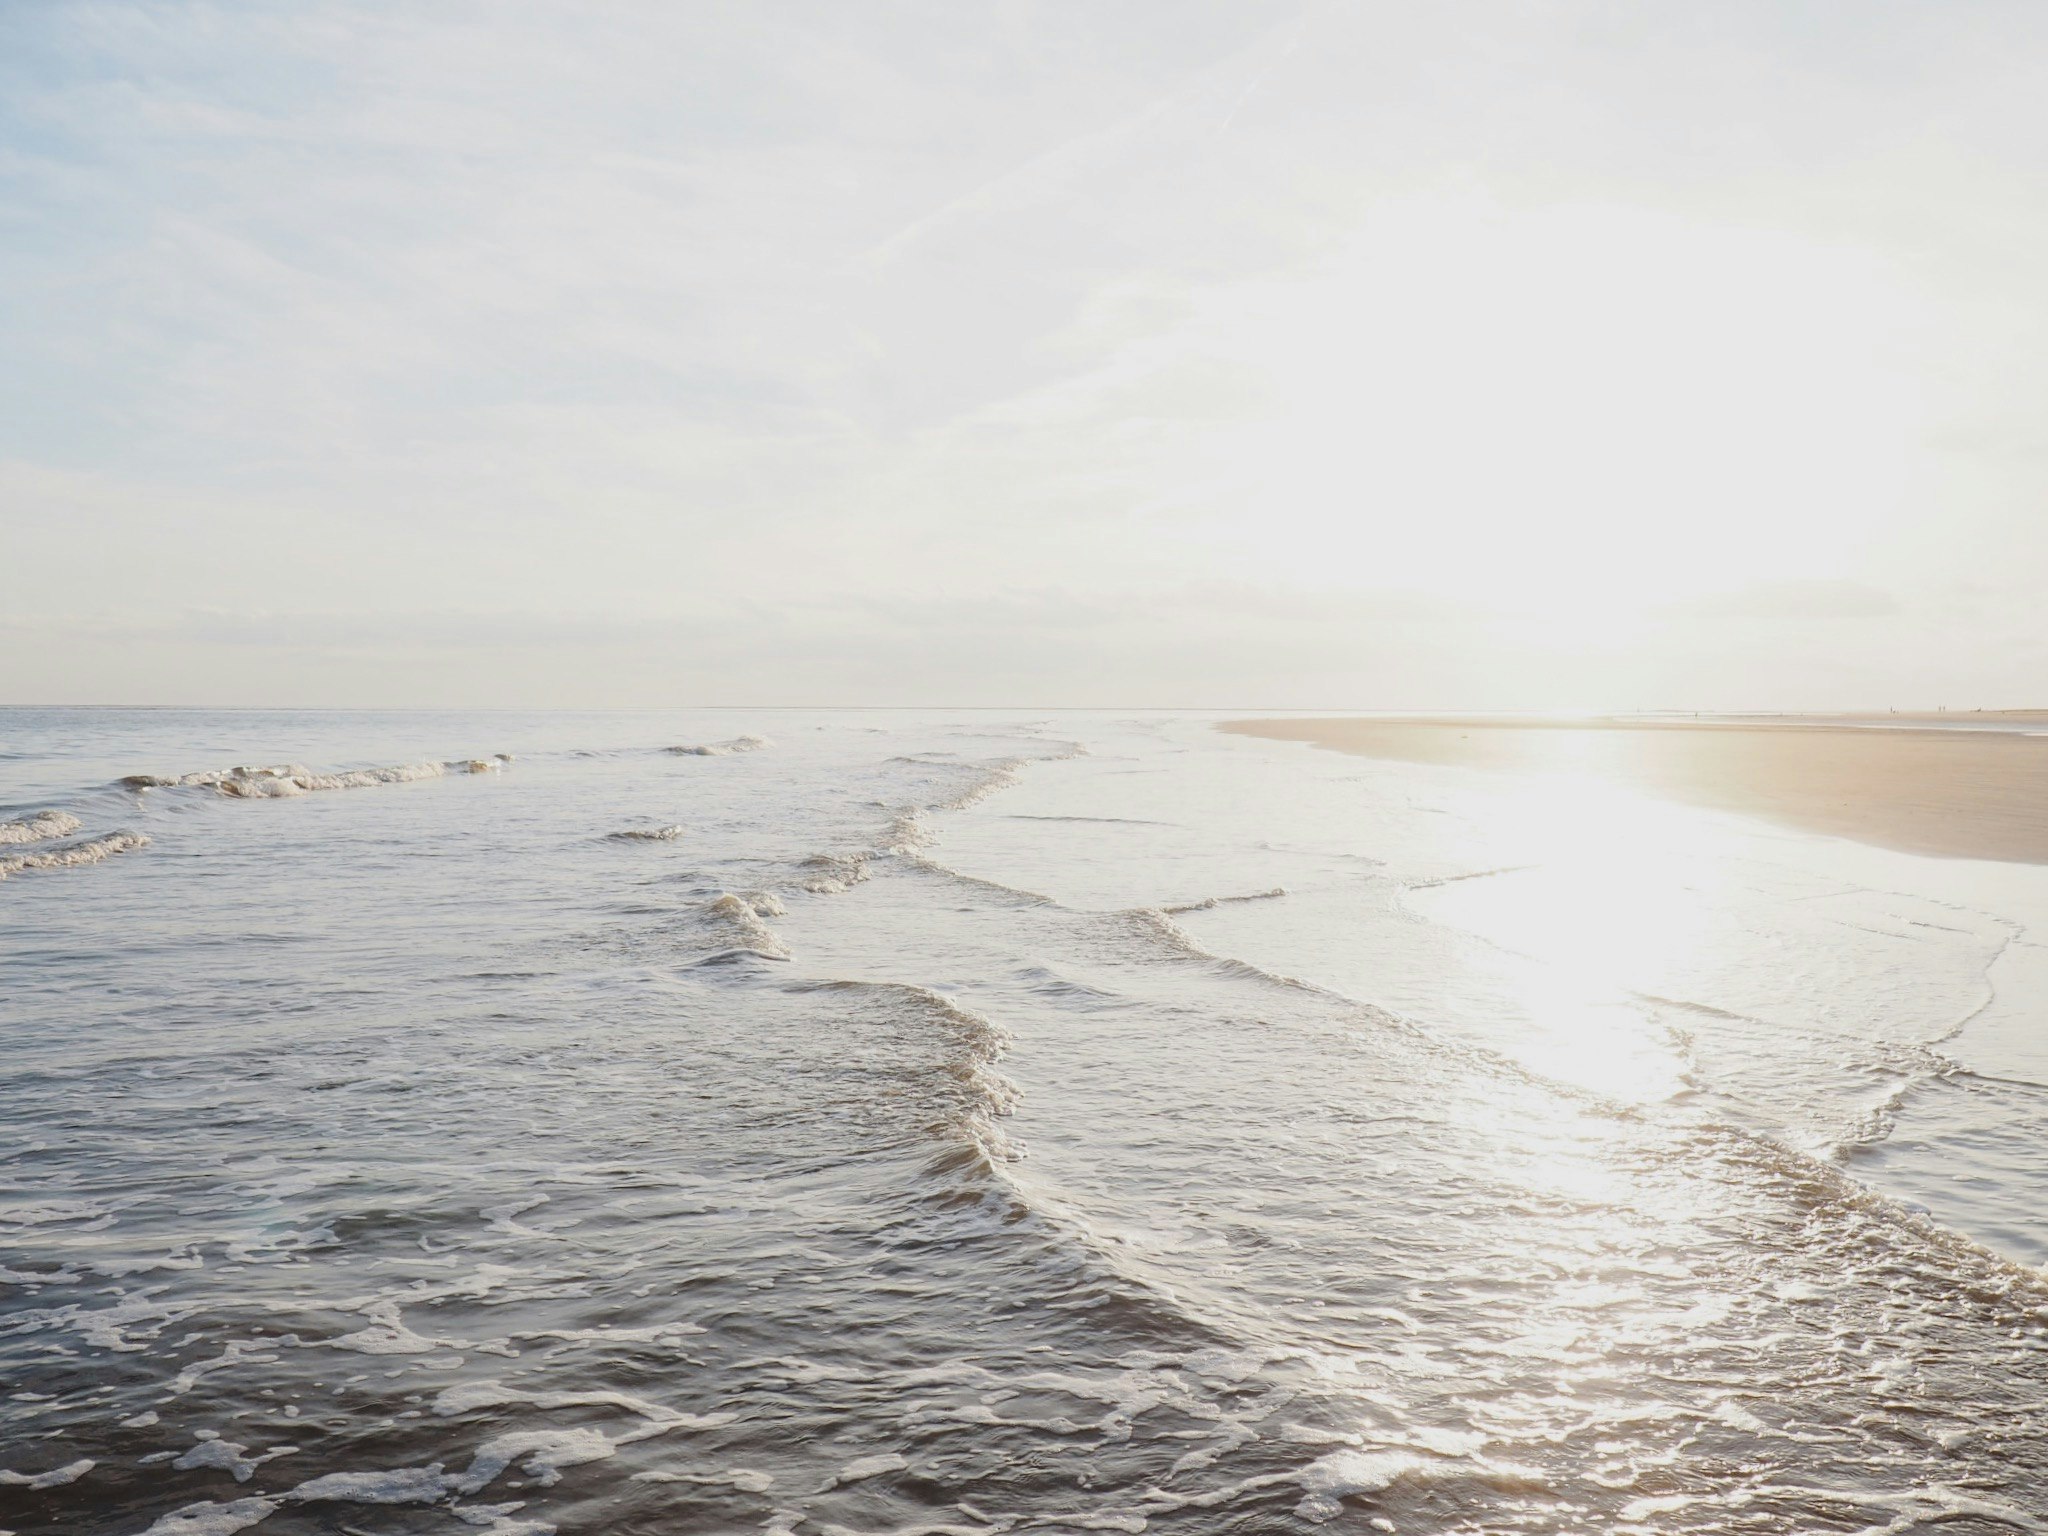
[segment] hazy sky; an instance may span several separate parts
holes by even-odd
[[[2035,0],[1617,3],[653,3],[0,3],[0,701],[292,703],[1036,703],[1437,708],[2048,704],[2048,111],[2048,7]]]

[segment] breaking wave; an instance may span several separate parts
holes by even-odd
[[[734,947],[768,958],[787,960],[791,954],[762,919],[769,916],[782,916],[786,912],[779,899],[770,892],[749,891],[744,893],[723,893],[706,905],[705,912],[736,941]]]
[[[1245,903],[1280,898],[1288,894],[1284,888],[1276,887],[1269,890],[1236,895],[1208,897],[1194,902],[1165,906],[1159,910],[1169,915],[1211,910],[1223,905]]]
[[[246,765],[174,776],[139,774],[126,776],[118,783],[133,790],[181,787],[209,787],[226,796],[237,798],[284,798],[315,792],[404,783],[462,773],[477,774],[498,771],[512,760],[510,754],[498,754],[489,758],[474,758],[369,768],[336,773],[320,773],[298,764],[252,767]]]
[[[866,854],[829,854],[821,853],[805,857],[801,867],[807,872],[803,881],[803,890],[815,894],[837,894],[869,879],[868,867],[871,856]]]
[[[81,867],[98,863],[112,855],[148,846],[151,839],[140,833],[116,832],[85,841],[56,848],[29,853],[0,854],[0,880],[21,872]]]
[[[909,982],[837,979],[798,983],[798,990],[861,995],[908,1011],[950,1043],[943,1068],[961,1097],[927,1129],[967,1157],[942,1156],[932,1171],[954,1175],[970,1169],[986,1176],[1023,1157],[1023,1149],[1004,1134],[997,1122],[1013,1113],[1023,1097],[1017,1085],[998,1070],[998,1062],[1013,1041],[1007,1029],[936,990]]]
[[[0,846],[25,844],[65,836],[81,830],[83,824],[77,817],[61,811],[45,810],[23,820],[0,822]]]
[[[667,842],[679,840],[685,835],[685,829],[678,824],[654,828],[635,828],[625,829],[606,834],[608,840],[639,842]]]
[[[745,734],[725,741],[703,744],[670,746],[666,749],[670,754],[692,756],[723,756],[756,751],[773,745],[768,739],[750,734]]]

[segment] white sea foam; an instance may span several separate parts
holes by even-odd
[[[495,1505],[460,1504],[451,1507],[448,1512],[462,1522],[479,1529],[483,1536],[554,1536],[559,1527],[545,1520],[514,1518],[525,1506],[523,1502],[515,1501]]]
[[[476,1348],[476,1344],[466,1341],[429,1337],[416,1333],[403,1323],[398,1302],[387,1300],[370,1303],[362,1310],[372,1321],[368,1328],[327,1341],[327,1347],[369,1355],[414,1355],[427,1354],[443,1348]]]
[[[834,894],[843,892],[869,878],[869,857],[863,854],[814,854],[801,861],[807,873],[802,886],[805,891],[815,894]]]
[[[414,764],[359,770],[337,774],[320,774],[296,765],[283,769],[235,770],[212,781],[221,794],[241,798],[281,798],[317,792],[408,782],[443,776],[449,769],[444,763],[425,762]]]
[[[725,741],[702,744],[670,746],[666,751],[677,755],[710,757],[731,755],[761,750],[773,744],[765,738],[748,733]]]
[[[0,1264],[0,1283],[27,1286],[76,1282],[81,1274],[75,1269],[63,1268],[47,1271],[31,1271],[14,1269]]]
[[[560,1481],[563,1469],[612,1457],[622,1440],[644,1438],[642,1432],[630,1432],[617,1441],[592,1427],[507,1432],[482,1444],[465,1473],[450,1483],[457,1492],[478,1493],[515,1464],[542,1486],[551,1486]]]
[[[863,1481],[882,1474],[907,1468],[909,1464],[908,1459],[900,1453],[889,1452],[856,1459],[844,1465],[836,1474],[835,1483],[841,1485]]]
[[[0,1469],[0,1486],[23,1487],[32,1490],[41,1490],[70,1484],[83,1477],[97,1465],[92,1459],[82,1459],[39,1474],[26,1474],[7,1469]]]
[[[174,776],[135,774],[118,781],[127,788],[140,789],[183,787],[209,787],[226,796],[245,799],[293,797],[309,793],[413,782],[458,773],[480,774],[499,771],[512,760],[508,753],[492,757],[423,762],[323,773],[299,764],[260,766],[241,765]]]
[[[177,1470],[214,1469],[228,1472],[238,1483],[247,1481],[261,1464],[280,1456],[291,1454],[294,1448],[289,1446],[279,1446],[253,1456],[247,1454],[248,1446],[209,1435],[170,1463]]]
[[[45,810],[24,820],[12,821],[0,821],[0,845],[21,844],[46,840],[67,835],[81,830],[83,824],[76,816],[61,811]]]
[[[1346,1449],[1318,1459],[1298,1475],[1305,1494],[1295,1512],[1303,1518],[1320,1523],[1330,1520],[1342,1513],[1342,1500],[1360,1493],[1384,1491],[1400,1478],[1420,1472],[1431,1464],[1429,1460],[1410,1451],[1394,1449],[1366,1450]]]
[[[443,1497],[454,1488],[455,1480],[446,1475],[440,1463],[422,1467],[375,1471],[331,1473],[302,1482],[283,1496],[294,1502],[338,1501],[383,1505],[431,1502]]]
[[[452,1495],[471,1495],[480,1492],[515,1465],[544,1488],[559,1482],[564,1469],[613,1457],[621,1446],[687,1426],[689,1415],[675,1415],[646,1423],[613,1437],[592,1426],[511,1431],[491,1438],[478,1447],[465,1471],[448,1473],[440,1462],[421,1467],[329,1474],[303,1482],[280,1496],[283,1502],[335,1501],[386,1505],[432,1503]],[[601,1402],[609,1394],[594,1394],[587,1400]],[[509,1400],[533,1400],[513,1392]]]
[[[652,828],[634,828],[624,829],[607,834],[610,840],[642,842],[666,842],[678,840],[685,836],[685,829],[679,824]]]
[[[14,1322],[36,1328],[62,1327],[75,1332],[82,1341],[93,1348],[125,1353],[142,1352],[171,1322],[180,1321],[197,1309],[197,1302],[172,1302],[144,1295],[99,1308],[75,1304],[15,1314]],[[112,1224],[111,1216],[90,1226],[72,1229],[76,1232]]]
[[[790,953],[762,919],[763,915],[782,915],[782,904],[771,895],[753,891],[744,895],[727,892],[708,903],[704,910],[732,933],[741,947],[771,958],[788,959]]]
[[[0,880],[19,873],[83,867],[96,864],[113,855],[148,846],[150,840],[144,833],[116,832],[86,841],[31,853],[0,854]]]
[[[207,1501],[189,1505],[161,1517],[148,1527],[142,1536],[230,1536],[260,1523],[276,1512],[281,1505],[268,1498],[248,1498],[225,1503]]]

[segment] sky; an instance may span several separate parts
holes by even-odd
[[[2048,9],[2034,0],[1462,0],[1455,4],[1134,0],[236,3],[0,0],[0,702],[258,705],[1029,705],[1377,709],[2048,707],[2048,113]]]

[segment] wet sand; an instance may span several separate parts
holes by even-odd
[[[1693,804],[1761,817],[1781,824],[1918,854],[2048,864],[2048,739],[2008,729],[1970,729],[1972,722],[2032,722],[2031,713],[1913,717],[1836,716],[1700,721],[1435,719],[1254,719],[1225,722],[1221,728],[1239,734],[1296,741],[1361,755],[1507,771],[1585,773]],[[1896,725],[1896,718],[1927,720],[1928,727]]]

